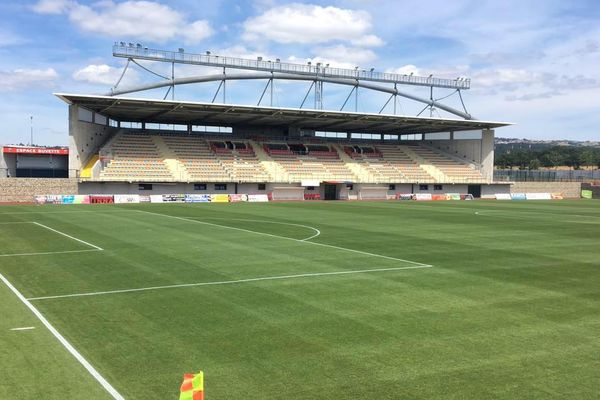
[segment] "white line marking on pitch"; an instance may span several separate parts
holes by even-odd
[[[306,241],[315,238],[321,234],[320,230],[311,226],[300,224],[285,222],[274,221],[255,219],[228,218],[218,217],[197,217],[199,218],[213,220],[223,220],[240,221],[257,222],[273,224],[285,225],[301,227],[309,229],[315,232],[312,236],[297,240]]]
[[[4,283],[25,305],[55,337],[84,367],[102,386],[115,400],[124,400],[124,397],[99,373],[75,348],[61,335],[35,307],[0,273],[0,278]]]
[[[100,247],[95,245],[62,232],[55,229],[47,226],[43,224],[37,222],[33,222],[33,224],[37,225],[44,228],[59,234],[84,244],[88,246],[92,247],[98,250],[104,250]]]
[[[286,275],[262,277],[223,281],[204,282],[147,287],[128,289],[105,291],[81,293],[62,295],[34,297],[26,299],[32,301],[65,298],[103,295],[146,291],[166,289],[203,286],[234,284],[263,281],[303,278],[336,275],[343,275],[405,270],[412,269],[431,268],[434,266],[428,265],[421,265],[417,266],[397,267],[387,268],[356,270],[327,272],[309,273],[290,275]]]
[[[309,241],[260,232],[218,224],[186,218],[140,210],[133,210],[141,213],[145,213],[174,219],[213,226],[255,234],[272,237],[304,243],[319,246],[331,248],[376,257],[407,263],[420,266],[431,266],[431,265],[394,257],[373,253],[347,248],[321,243]]]
[[[28,327],[21,327],[9,329],[12,331],[22,331],[33,330],[36,328],[35,327],[30,327],[32,326]]]
[[[0,257],[7,257],[28,256],[46,255],[59,254],[77,253],[90,252],[101,251],[104,249],[97,249],[93,249],[71,250],[60,251],[44,252],[22,253],[0,254]]]

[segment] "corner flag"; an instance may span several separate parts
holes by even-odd
[[[197,374],[184,374],[184,378],[183,382],[181,386],[179,400],[204,400],[204,391],[203,372],[201,371]]]

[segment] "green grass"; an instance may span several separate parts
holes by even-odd
[[[334,202],[253,204],[25,206],[0,206],[0,254],[84,250],[91,247],[33,224],[5,224],[32,220],[103,248],[104,251],[0,257],[0,272],[28,298],[204,282],[216,282],[291,275],[415,266],[404,259],[435,267],[349,274],[313,276],[74,297],[32,300],[33,304],[126,399],[176,399],[183,373],[204,370],[206,399],[597,399],[600,371],[600,201],[511,202]],[[0,284],[0,399],[110,399],[102,389],[5,285]],[[21,326],[35,326],[36,330],[10,331]]]

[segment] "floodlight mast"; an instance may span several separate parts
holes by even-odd
[[[240,58],[214,55],[208,51],[204,54],[186,53],[181,47],[177,52],[152,49],[137,44],[118,42],[113,45],[113,56],[123,58],[185,64],[258,71],[291,73],[291,74],[332,78],[340,78],[408,85],[443,88],[461,90],[466,90],[470,88],[470,79],[466,78],[447,79],[441,78],[416,76],[412,74],[401,74],[378,72],[371,70],[335,68],[319,63],[315,65],[307,64],[308,65],[282,62],[278,58],[274,61],[264,60],[260,56],[255,60]]]

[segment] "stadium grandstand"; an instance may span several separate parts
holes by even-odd
[[[223,67],[223,74],[178,78],[126,89],[118,88],[119,82],[105,95],[55,94],[69,105],[69,171],[80,180],[79,193],[137,193],[150,194],[179,193],[268,194],[279,200],[326,199],[379,199],[409,193],[455,193],[477,197],[490,193],[510,193],[510,184],[493,182],[493,162],[494,130],[508,123],[476,120],[465,109],[460,92],[469,88],[470,80],[428,78],[306,65],[205,55],[160,51],[121,42],[113,46],[113,55],[128,58],[122,77],[130,64],[141,60]],[[452,118],[397,115],[393,114],[322,110],[323,82],[352,87],[348,99],[359,87],[391,94],[387,104],[398,97],[423,103],[426,109],[442,110],[452,114]],[[308,81],[311,85],[300,108],[225,103],[224,86],[228,80],[267,79],[264,94],[275,79]],[[211,103],[166,99],[176,86],[215,81],[221,82]],[[464,110],[457,110],[431,98],[425,99],[397,90],[398,85],[413,85],[454,90],[461,100]],[[122,96],[126,94],[162,87],[169,89],[163,100]],[[314,87],[314,108],[308,109],[302,107]],[[214,103],[222,84],[224,102]],[[242,69],[242,73],[228,72]]]

